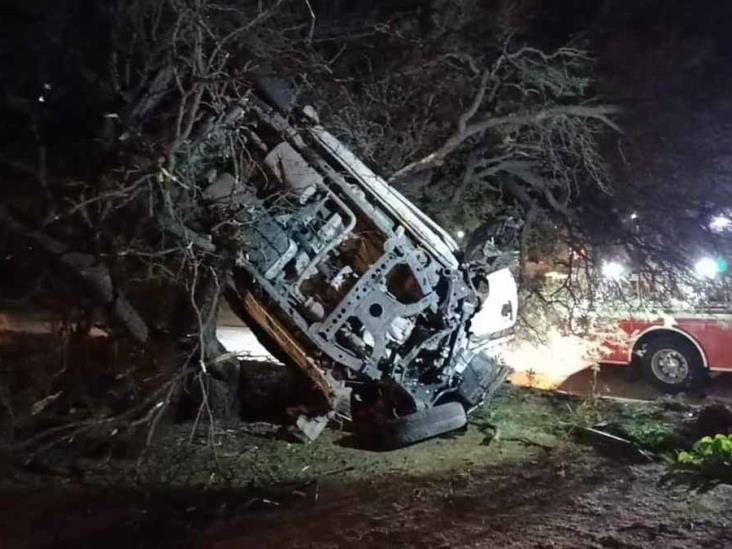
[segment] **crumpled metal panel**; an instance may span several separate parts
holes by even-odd
[[[327,132],[315,129],[300,134],[281,116],[254,100],[247,107],[257,123],[246,129],[263,156],[262,167],[281,184],[281,193],[258,201],[245,232],[248,252],[237,263],[264,298],[258,302],[278,318],[279,330],[291,329],[288,341],[297,342],[298,361],[309,348],[315,360],[307,362],[308,368],[340,369],[343,379],[386,383],[397,386],[414,401],[414,410],[435,405],[451,395],[471,407],[494,386],[502,370],[490,357],[468,350],[470,337],[466,329],[479,304],[469,273],[454,257],[455,242],[419,210],[369,170]],[[253,133],[264,126],[271,142]]]

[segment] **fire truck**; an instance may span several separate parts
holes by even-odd
[[[711,371],[732,372],[732,310],[709,310],[705,311],[631,315],[617,320],[620,336],[604,341],[602,363],[638,367],[644,378],[666,392],[673,393],[684,391],[707,380]]]
[[[601,363],[637,367],[644,378],[663,391],[670,393],[678,393],[702,384],[710,378],[710,373],[732,371],[732,304],[728,285],[716,284],[716,290],[704,298],[694,300],[694,306],[688,301],[674,307],[639,307],[622,311],[623,306],[613,313],[611,323],[616,329],[614,334],[603,342]],[[698,276],[709,281],[719,277],[727,270],[726,263],[705,259],[700,259],[696,266]],[[606,278],[617,279],[622,275],[622,266],[609,263],[602,268]]]

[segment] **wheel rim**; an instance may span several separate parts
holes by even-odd
[[[681,353],[674,349],[663,349],[656,352],[653,356],[651,362],[651,368],[654,375],[660,380],[665,383],[675,385],[684,381],[689,376],[689,366],[686,357]]]

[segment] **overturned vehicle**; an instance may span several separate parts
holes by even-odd
[[[492,269],[490,264],[462,264],[457,246],[451,237],[391,186],[375,174],[319,124],[312,109],[293,106],[269,83],[237,106],[228,117],[258,169],[254,174],[220,175],[205,193],[209,200],[219,200],[247,211],[243,225],[244,249],[239,257],[227,301],[275,357],[300,367],[322,393],[327,408],[342,407],[345,398],[357,432],[386,447],[399,447],[465,426],[468,412],[492,394],[508,373],[495,352],[498,342],[510,334],[516,318],[516,285],[508,268]]]

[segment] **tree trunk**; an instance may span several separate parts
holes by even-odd
[[[226,278],[208,271],[199,282],[196,294],[197,300],[198,314],[193,320],[198,325],[200,316],[200,333],[198,354],[199,362],[207,373],[205,385],[208,392],[207,397],[211,408],[217,416],[228,417],[238,414],[240,410],[239,397],[240,363],[235,356],[230,355],[218,339],[216,333],[218,314],[222,293],[222,288],[218,281]],[[192,330],[186,333],[197,333],[199,326],[194,326]],[[221,271],[226,272],[222,267]]]

